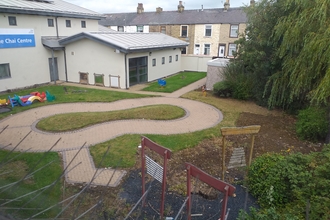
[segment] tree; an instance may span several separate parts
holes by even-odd
[[[330,108],[329,104],[330,92],[330,0],[284,0],[283,9],[288,15],[280,17],[274,29],[274,36],[275,42],[281,42],[277,55],[282,61],[282,70],[277,72],[270,77],[269,84],[271,84],[271,93],[268,102],[269,106],[284,105],[288,105],[297,100],[308,100],[312,104],[321,106],[327,104],[329,111],[329,119],[330,117]],[[330,122],[329,124],[329,131],[327,141],[328,144],[330,140]]]

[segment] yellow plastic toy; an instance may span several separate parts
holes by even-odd
[[[7,105],[8,104],[6,99],[0,99],[0,105]]]

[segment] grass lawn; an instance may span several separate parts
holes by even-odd
[[[20,96],[27,95],[34,91],[39,91],[40,93],[44,91],[48,91],[57,98],[52,102],[36,102],[29,106],[22,107],[22,106],[12,108],[12,111],[0,114],[0,120],[8,115],[13,114],[24,111],[28,109],[42,106],[52,104],[64,103],[83,102],[110,102],[125,99],[137,98],[150,97],[150,95],[145,95],[129,93],[96,89],[82,88],[80,87],[66,86],[68,93],[65,93],[64,86],[60,85],[49,85],[47,86],[43,86],[36,88],[20,90],[20,91],[8,93],[4,93],[0,94],[0,99],[7,99],[8,101],[8,96],[14,97],[14,93],[15,94]]]
[[[37,125],[37,128],[42,130],[56,132],[60,132],[74,130],[82,128],[93,125],[99,123],[117,120],[134,119],[159,120],[167,120],[176,119],[184,116],[185,112],[183,109],[176,106],[168,105],[152,105],[154,106],[149,106],[130,109],[118,111],[102,112],[95,112],[73,113],[55,115],[41,120]]]
[[[47,154],[35,168],[35,166],[42,157],[43,157],[44,153],[25,153],[20,155],[19,152],[14,152],[7,157],[10,151],[0,150],[0,160],[2,164],[0,168],[0,191],[0,199],[13,199],[51,184],[53,182],[62,174],[61,160],[57,153],[52,152]],[[61,201],[61,193],[62,179],[60,179],[58,183],[52,188],[47,189],[40,195],[33,199],[40,191],[7,204],[5,207],[22,207],[26,209],[20,210],[7,210],[8,213],[18,212],[14,216],[29,217]],[[18,184],[7,189],[2,187],[6,185],[17,181],[21,179],[26,175],[30,173],[30,170],[35,171],[51,162],[52,163],[32,175],[32,177],[25,180]],[[39,218],[49,218],[54,217],[56,213],[59,213],[61,207],[56,207],[40,215]],[[13,158],[15,159],[3,166],[4,163]],[[4,200],[0,201],[3,205]],[[36,208],[39,210],[30,210]]]
[[[160,92],[170,93],[175,91],[190,84],[203,78],[207,76],[205,72],[182,72],[180,73],[170,77],[166,78],[166,85],[164,88],[160,87],[160,86],[157,81],[149,84],[148,87],[144,88],[143,91],[147,91]]]

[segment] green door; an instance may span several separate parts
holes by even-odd
[[[136,84],[143,83],[148,81],[148,70],[147,55],[146,57],[132,58],[129,59],[129,86],[135,85]]]

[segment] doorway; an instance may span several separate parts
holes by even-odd
[[[225,57],[225,45],[219,45],[219,48],[218,57],[223,57],[221,58]]]
[[[132,58],[129,59],[129,86],[136,85],[134,84],[144,83],[148,81],[148,69],[147,56],[144,57]]]
[[[58,66],[57,59],[58,58],[54,57],[54,69],[52,66],[52,58],[47,59],[49,60],[49,62],[50,76],[51,82],[54,81],[59,80],[58,70]]]

